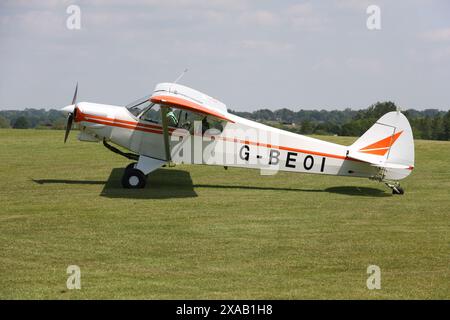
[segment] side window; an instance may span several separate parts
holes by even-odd
[[[215,118],[199,114],[184,110],[168,107],[167,112],[167,119],[169,127],[176,127],[185,129],[193,133],[194,127],[194,122],[197,121],[201,122],[202,128],[202,133],[205,133],[205,131],[210,130],[216,134],[220,134],[223,130],[224,126],[224,122]],[[139,118],[145,121],[161,124],[161,106],[158,104],[154,104],[150,106],[140,114]]]
[[[202,130],[213,130],[214,133],[217,134],[222,132],[224,127],[225,122],[222,120],[217,119],[212,117],[204,117],[202,121],[202,126],[205,128]]]
[[[194,113],[184,110],[179,110],[178,113],[178,127],[181,128],[185,129],[189,131],[193,131],[194,121],[201,121],[201,117],[198,115]]]
[[[151,107],[143,112],[140,117],[142,120],[151,122],[156,123],[161,123],[161,114],[160,105],[158,104],[153,104]]]
[[[210,130],[209,133],[220,134],[223,130],[225,122],[212,117],[207,116],[194,113],[187,111],[180,111],[178,119],[179,119],[178,127],[185,129],[193,133],[194,127],[194,122],[196,121],[201,122],[202,133],[204,134],[207,130]]]

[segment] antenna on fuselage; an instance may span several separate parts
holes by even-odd
[[[175,84],[180,80],[181,80],[182,77],[188,72],[188,68],[185,68],[183,72],[179,75],[173,83]]]

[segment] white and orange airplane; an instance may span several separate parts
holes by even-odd
[[[110,150],[135,161],[125,168],[122,180],[123,188],[145,188],[147,174],[167,164],[187,163],[216,165],[260,169],[263,174],[272,174],[278,171],[298,172],[367,178],[382,182],[392,189],[393,194],[404,194],[398,181],[410,175],[414,167],[414,143],[411,127],[406,117],[399,111],[390,112],[381,117],[373,126],[350,146],[336,144],[278,129],[239,117],[228,112],[226,105],[207,95],[177,83],[159,83],[152,94],[126,106],[117,106],[77,101],[78,84],[71,104],[61,109],[68,113],[67,127],[64,140],[65,142],[74,122],[78,124],[80,131],[78,139],[82,141],[101,141]],[[132,152],[124,152],[109,143],[122,147]]]

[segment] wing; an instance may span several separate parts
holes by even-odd
[[[151,102],[161,104],[167,105],[186,110],[214,117],[231,122],[235,122],[231,118],[231,116],[228,112],[226,106],[222,103],[200,92],[181,85],[169,83],[162,83],[157,85],[150,99]]]

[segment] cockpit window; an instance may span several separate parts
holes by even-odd
[[[128,110],[131,113],[135,116],[137,117],[138,115],[142,113],[143,110],[149,107],[152,103],[150,100],[151,96],[152,95],[149,95],[134,101],[125,106]]]
[[[151,104],[150,106],[139,115],[139,118],[145,121],[157,123],[161,123],[161,109],[159,104]]]
[[[194,122],[199,120],[202,124],[202,132],[213,129],[213,132],[222,132],[224,127],[224,121],[211,117],[188,111],[167,106],[167,114],[168,126],[176,128],[183,128],[193,133],[194,127]],[[151,95],[148,95],[125,106],[128,110],[131,113],[136,117],[142,119],[140,120],[161,124],[161,105],[150,102]]]

